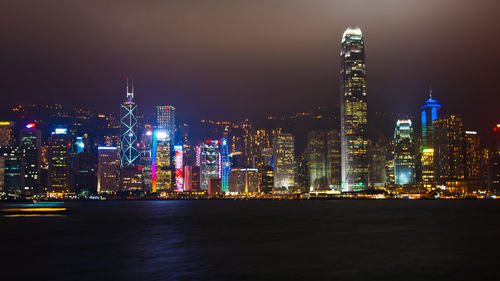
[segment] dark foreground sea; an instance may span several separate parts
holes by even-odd
[[[301,201],[295,200],[273,201],[215,201],[134,201],[68,202],[63,205],[71,211],[67,215],[55,217],[0,217],[1,264],[0,280],[251,280],[500,280],[500,200],[420,201],[376,200]]]

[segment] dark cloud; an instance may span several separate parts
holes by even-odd
[[[280,112],[307,109],[317,105],[337,106],[339,101],[339,55],[341,34],[348,25],[360,25],[365,36],[368,73],[369,110],[415,114],[425,99],[428,88],[432,85],[436,97],[443,105],[445,111],[463,114],[467,127],[484,130],[499,120],[497,110],[500,103],[499,68],[500,1],[419,0],[345,1],[235,1],[5,1],[0,12],[0,27],[2,63],[0,67],[3,92],[0,101],[3,105],[21,102],[58,102],[86,106],[103,111],[117,110],[118,106],[112,107],[124,98],[123,79],[127,76],[136,76],[137,100],[143,108],[156,104],[175,104],[181,117],[237,119],[244,115],[256,116],[275,111]]]

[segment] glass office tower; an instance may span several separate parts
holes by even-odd
[[[414,183],[415,175],[415,167],[414,150],[413,145],[414,145],[412,137],[413,133],[411,120],[398,120],[396,124],[394,135],[394,166],[395,184],[400,185]]]
[[[128,81],[127,77],[127,97],[126,101],[121,104],[120,109],[120,167],[133,166],[138,166],[140,159],[140,154],[137,148],[137,105],[133,102],[134,96],[134,91],[133,80],[132,83],[132,90],[133,91],[129,92]]]
[[[342,164],[342,191],[349,191],[361,190],[367,187],[368,181],[368,172],[367,149],[368,142],[367,129],[367,104],[366,71],[364,41],[361,30],[357,27],[350,27],[344,32],[341,43],[341,68],[340,72],[341,80],[341,142]]]

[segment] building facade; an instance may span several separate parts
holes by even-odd
[[[465,146],[463,124],[461,117],[456,115],[446,115],[434,122],[434,148],[435,174],[436,180],[442,181],[459,180],[465,179],[465,165],[464,150]]]
[[[71,138],[68,134],[66,128],[56,128],[49,138],[49,158],[48,156],[49,166],[48,191],[58,193],[69,193],[71,185],[70,178],[70,160]]]
[[[168,134],[166,130],[155,130],[153,133],[152,158],[152,192],[166,192],[171,191],[174,187],[174,169],[175,169],[172,156],[173,148],[171,141]]]
[[[312,131],[308,133],[306,149],[306,155],[309,180],[309,185],[307,188],[308,191],[320,190],[328,188],[327,171],[326,137],[324,131]]]
[[[95,153],[91,152],[81,152],[76,155],[76,160],[74,165],[75,191],[78,194],[86,195],[93,194],[97,193],[97,161]]]
[[[500,124],[498,124],[493,128],[492,137],[492,141],[489,159],[488,162],[488,181],[490,188],[491,192],[496,192],[497,195],[500,195]]]
[[[98,170],[97,193],[116,193],[118,190],[118,169],[119,165],[118,156],[118,152],[117,147],[104,146],[98,148]]]
[[[341,136],[342,170],[342,190],[347,191],[361,190],[367,187],[368,183],[368,169],[367,148],[368,144],[367,127],[367,99],[366,76],[365,51],[363,36],[361,30],[357,27],[350,27],[344,32],[341,43],[341,68],[340,72],[341,82]]]
[[[20,149],[16,146],[0,146],[0,160],[1,164],[0,179],[0,183],[2,190],[7,193],[12,194],[21,195],[22,191],[21,189],[22,179],[22,166],[23,160]]]
[[[288,133],[283,133],[276,135],[273,141],[273,151],[274,183],[274,188],[284,188],[289,189],[295,186],[295,166],[294,151],[295,139],[293,135]]]
[[[128,80],[127,78],[127,84],[126,88],[127,92],[127,97],[126,101],[121,104],[120,109],[120,167],[133,166],[138,166],[140,159],[140,154],[137,148],[137,128],[138,124],[137,119],[137,106],[134,101],[134,91],[133,80],[132,83],[132,89],[129,93]]]
[[[229,192],[241,194],[251,194],[259,192],[259,176],[258,169],[252,168],[232,169],[229,175]]]
[[[186,165],[184,168],[184,189],[185,191],[194,192],[201,191],[200,182],[200,168],[201,167],[197,166]]]
[[[10,146],[15,143],[13,142],[15,141],[14,134],[14,122],[10,121],[0,121],[0,146]]]
[[[409,120],[397,120],[396,126],[394,134],[394,168],[395,184],[400,185],[410,184],[415,182],[415,162],[412,121],[408,119]]]
[[[437,101],[432,98],[432,93],[431,91],[429,98],[421,108],[421,120],[422,126],[421,139],[422,149],[434,148],[433,142],[434,140],[434,123],[439,117],[438,113],[441,108],[441,106]]]
[[[228,139],[226,138],[222,138],[221,141],[221,151],[220,155],[221,159],[221,175],[222,187],[222,191],[225,192],[229,191],[229,176],[231,169],[229,155],[229,150]]]
[[[221,165],[221,161],[220,140],[208,140],[201,144],[201,157],[200,161],[201,183],[201,190],[208,190],[208,183],[210,178],[221,178],[222,169]]]
[[[341,154],[341,149],[340,132],[335,130],[331,130],[326,132],[326,155],[327,159],[326,166],[327,179],[329,188],[335,190],[340,190],[341,188],[342,161]]]
[[[21,188],[26,195],[32,195],[40,192],[41,176],[41,145],[42,139],[41,130],[38,129],[34,123],[30,123],[23,129],[21,129],[19,141],[20,145],[20,150],[23,158],[22,169],[23,178],[22,176]]]
[[[175,125],[176,127],[175,118],[175,107],[171,106],[156,106],[157,124],[157,129],[163,130],[167,130],[166,131],[173,143],[175,143]]]
[[[464,159],[465,163],[465,179],[470,180],[480,180],[481,176],[481,157],[482,151],[480,145],[480,141],[478,133],[475,131],[465,131],[465,140],[464,138],[465,146],[465,155]]]
[[[421,123],[422,127],[420,140],[421,152],[419,150],[420,159],[420,163],[418,165],[420,169],[419,176],[423,182],[427,182],[432,181],[436,178],[434,174],[434,169],[435,165],[433,163],[432,165],[428,163],[430,156],[429,154],[431,150],[434,152],[436,151],[434,143],[434,135],[435,129],[434,125],[435,121],[439,119],[439,110],[441,109],[441,105],[437,101],[432,98],[432,90],[428,97],[429,98],[421,108]],[[431,157],[434,159],[434,156]]]

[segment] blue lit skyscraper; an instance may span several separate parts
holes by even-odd
[[[139,164],[140,154],[137,148],[137,105],[133,102],[134,94],[134,90],[133,79],[132,82],[132,90],[133,91],[129,92],[128,81],[127,77],[127,84],[126,88],[127,92],[127,100],[121,104],[120,109],[120,166],[122,167],[131,166],[135,166]]]
[[[366,78],[365,50],[363,36],[361,30],[357,27],[350,27],[344,32],[341,43],[341,69],[340,73],[341,79],[341,147],[342,173],[342,191],[348,191],[361,190],[367,187],[368,181],[368,169],[367,148],[368,144],[367,127],[367,101]]]
[[[412,137],[413,133],[411,120],[398,120],[396,126],[394,134],[394,169],[395,183],[399,185],[409,184],[414,182],[415,175],[414,170],[415,170],[414,151],[413,147],[414,143]]]
[[[442,107],[436,100],[432,99],[432,91],[430,91],[429,99],[425,103],[422,107],[421,117],[422,125],[422,149],[433,148],[434,126],[434,121],[438,119],[438,110]]]
[[[434,125],[435,121],[438,120],[438,110],[442,107],[436,100],[432,99],[432,90],[430,90],[429,98],[422,107],[421,118],[422,125],[421,148],[421,152],[422,152],[420,161],[421,165],[422,181],[425,182],[432,182],[435,178],[434,153],[435,152],[434,137],[435,126]]]

